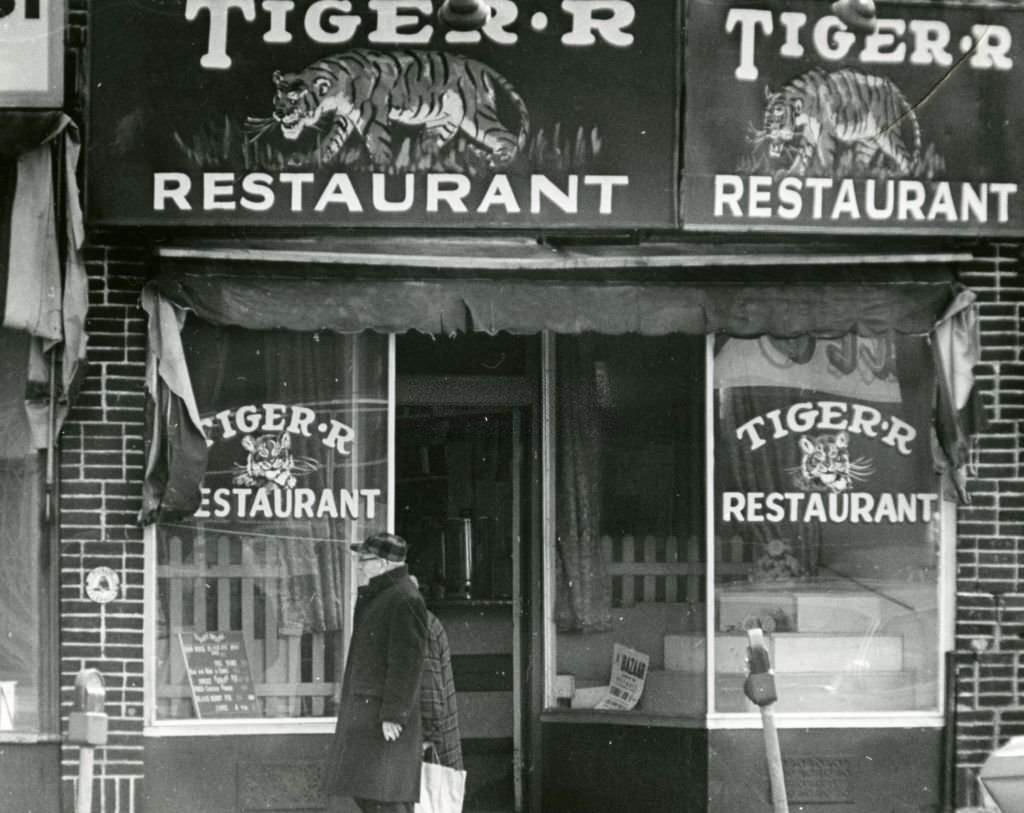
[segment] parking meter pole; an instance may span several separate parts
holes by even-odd
[[[94,772],[94,747],[82,745],[80,749],[78,776],[78,789],[75,813],[92,813],[92,796]]]
[[[789,813],[781,753],[772,705],[777,701],[774,673],[771,666],[769,653],[762,628],[748,629],[748,661],[749,673],[744,685],[744,692],[747,698],[760,708],[764,734],[766,753],[773,805],[773,813]]]
[[[774,716],[774,712],[771,706],[764,706],[760,709],[762,720],[774,813],[788,813],[788,805],[780,746]]]

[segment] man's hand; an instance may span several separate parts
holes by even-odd
[[[402,725],[391,722],[382,722],[382,727],[383,735],[386,741],[391,742],[398,739],[403,729]]]

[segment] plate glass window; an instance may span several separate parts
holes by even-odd
[[[33,448],[25,408],[29,339],[27,334],[0,329],[0,549],[3,553],[3,565],[0,569],[0,739],[7,733],[37,733],[44,727],[47,665],[46,629],[49,622],[49,571],[42,517],[44,462],[42,454]]]
[[[930,351],[924,339],[890,336],[866,338],[850,335],[833,339],[721,339],[716,344],[714,362],[715,471],[715,708],[720,712],[756,711],[742,694],[748,627],[763,627],[775,669],[780,711],[873,713],[938,709],[940,504],[931,446],[931,414],[934,383]]]
[[[388,513],[389,336],[376,334],[262,332],[210,326],[192,318],[183,331],[188,366],[210,446],[203,505],[191,520],[158,527],[157,716],[161,719],[236,717],[317,717],[334,715],[350,618],[354,562],[344,545],[385,529]]]
[[[557,338],[555,361],[555,471],[556,652],[555,703],[563,708],[661,716],[703,715],[705,710],[705,524],[704,383],[705,345],[703,337],[586,336]]]

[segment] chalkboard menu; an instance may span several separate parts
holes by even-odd
[[[197,718],[262,717],[260,705],[256,696],[242,632],[182,632],[178,635],[183,654]]]

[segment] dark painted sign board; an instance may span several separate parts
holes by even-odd
[[[255,694],[250,665],[241,632],[181,632],[179,638],[185,662],[197,718],[262,717],[260,704]]]
[[[430,0],[139,0],[131,3],[97,3],[90,17],[90,120],[87,162],[87,217],[94,224],[356,227],[375,226],[674,227],[677,222],[679,4],[674,0],[490,0],[493,14],[481,33],[446,30]]]
[[[772,2],[693,0],[687,4],[683,196],[681,218],[685,227],[706,230],[932,233],[963,235],[1024,233],[1024,153],[1017,144],[1024,121],[1024,14],[1020,8],[929,3],[878,4],[879,25],[873,34],[849,30],[822,0]]]

